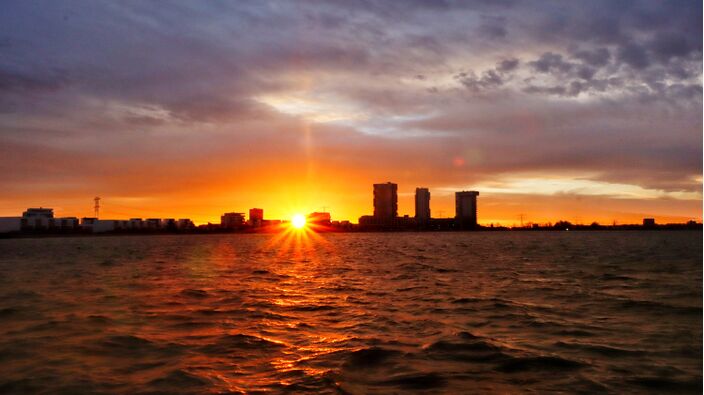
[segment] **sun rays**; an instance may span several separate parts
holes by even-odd
[[[325,252],[330,252],[331,248],[330,243],[319,233],[326,233],[332,229],[328,226],[322,225],[307,219],[302,215],[298,214],[293,216],[291,221],[283,225],[280,232],[275,234],[266,244],[266,248],[277,249],[277,256],[281,258],[289,256],[293,258],[299,258],[320,252],[321,247]]]

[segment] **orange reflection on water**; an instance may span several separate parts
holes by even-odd
[[[327,227],[314,223],[307,223],[301,228],[289,226],[266,242],[267,249],[275,250],[277,259],[287,262],[276,267],[277,274],[286,276],[287,280],[276,286],[281,295],[270,303],[297,311],[303,311],[307,308],[326,305],[330,295],[324,291],[325,281],[315,275],[321,266],[326,264],[324,258],[335,253],[335,247],[318,232],[330,231]],[[304,327],[312,328],[297,332],[296,340],[288,344],[288,349],[269,362],[279,372],[291,372],[298,371],[313,377],[321,377],[329,372],[329,368],[316,367],[306,363],[323,355],[337,352],[341,349],[334,344],[349,340],[350,336],[330,331],[321,332],[320,327],[325,327],[311,316],[306,322],[304,314],[297,314],[300,321],[283,323],[274,321],[267,324],[270,330],[278,328],[282,333]],[[295,383],[295,378],[281,380],[281,385],[289,385]]]
[[[294,258],[301,258],[304,252],[312,248],[320,247],[325,249],[330,252],[334,252],[332,249],[331,244],[320,235],[319,232],[329,231],[329,228],[315,223],[307,223],[299,228],[291,225],[283,228],[283,231],[277,234],[267,243],[266,248],[271,249],[277,249],[279,257],[284,256],[290,253],[294,253]]]
[[[131,322],[140,339],[157,344],[171,344],[197,351],[180,356],[178,376],[206,378],[213,386],[212,391],[246,392],[272,388],[272,382],[277,382],[282,386],[295,386],[304,377],[310,380],[329,380],[330,366],[320,366],[319,359],[340,351],[351,336],[337,331],[326,323],[330,310],[318,310],[320,306],[340,305],[331,298],[343,299],[331,291],[340,279],[323,274],[335,261],[336,249],[323,233],[328,229],[316,224],[307,224],[302,229],[283,227],[280,233],[266,235],[260,234],[198,239],[184,248],[176,238],[174,244],[161,246],[145,259],[156,264],[139,266],[138,281],[149,278],[154,287],[136,288],[119,300],[130,307],[141,320]],[[148,382],[173,373],[170,364],[133,375],[138,382]]]

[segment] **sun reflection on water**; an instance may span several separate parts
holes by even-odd
[[[280,264],[276,265],[276,274],[286,279],[274,287],[279,295],[270,299],[271,304],[290,311],[313,312],[318,308],[329,304],[328,296],[321,289],[325,284],[316,274],[322,266],[326,264],[324,258],[335,254],[334,246],[318,233],[327,231],[327,227],[314,223],[304,223],[298,218],[291,226],[284,228],[282,232],[274,235],[266,243],[266,249],[274,252]],[[322,379],[329,374],[330,368],[317,367],[307,363],[322,356],[339,351],[335,344],[348,340],[349,336],[333,333],[320,334],[318,328],[325,328],[324,323],[315,321],[311,315],[299,313],[301,318],[308,317],[291,322],[267,321],[267,332],[274,333],[288,334],[295,329],[296,336],[289,338],[286,349],[270,361],[271,366],[275,369],[278,375],[301,374]],[[280,380],[281,385],[291,385],[299,379],[294,377]]]

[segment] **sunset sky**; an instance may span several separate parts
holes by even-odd
[[[430,187],[432,216],[454,216],[454,190],[479,190],[479,223],[513,223],[554,221],[638,223],[647,215],[663,223],[702,218],[702,1],[342,1],[3,1],[0,7],[0,216],[16,216],[29,206],[53,207],[58,216],[92,216],[93,196],[102,196],[101,218],[189,217],[198,223],[217,222],[222,212],[262,207],[266,218],[288,218],[294,213],[328,209],[334,218],[353,220],[372,211],[372,183],[392,181],[399,184],[399,213],[413,215],[413,194],[417,186]]]

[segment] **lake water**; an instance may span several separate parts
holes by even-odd
[[[0,240],[0,393],[80,394],[85,393],[224,393],[253,392],[296,393],[462,393],[548,391],[617,393],[640,392],[702,393],[702,232],[614,232],[373,233],[271,236],[257,235],[134,236]]]

